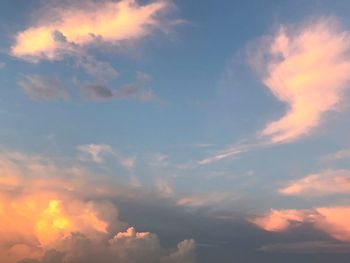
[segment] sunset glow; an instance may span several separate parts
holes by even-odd
[[[336,0],[261,1],[223,0],[188,1],[172,0],[3,0],[0,4],[0,90],[0,263],[292,263],[349,263],[350,253],[350,102],[350,1]]]

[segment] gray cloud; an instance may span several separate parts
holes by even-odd
[[[30,98],[34,100],[45,101],[53,101],[68,100],[70,96],[60,80],[51,77],[33,74],[31,75],[24,75],[19,81],[18,79],[18,84],[24,93]]]
[[[144,73],[137,72],[136,79],[133,83],[125,85],[118,89],[114,89],[104,82],[90,84],[85,87],[83,91],[87,97],[91,100],[98,101],[110,100],[114,99],[119,100],[128,99],[132,99],[145,102],[149,102],[154,101],[156,97],[152,90],[145,88],[146,84],[151,80],[150,76]]]
[[[321,241],[317,240],[315,241],[294,242],[280,243],[276,243],[262,246],[259,251],[267,252],[288,253],[349,253],[350,249],[350,244],[346,243],[342,243],[331,241]]]
[[[89,55],[79,55],[81,56],[76,56],[77,64],[77,65],[85,70],[85,72],[93,77],[98,81],[106,81],[111,80],[117,77],[119,74],[118,72],[113,66],[106,62],[100,61]]]

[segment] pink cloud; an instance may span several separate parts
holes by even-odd
[[[326,233],[335,239],[346,242],[350,242],[350,227],[349,223],[350,217],[350,206],[334,206],[332,207],[323,207],[306,210],[272,210],[266,214],[260,217],[254,218],[250,221],[266,231],[282,232],[289,229],[292,225],[296,223],[300,224],[305,223],[312,224],[316,228]]]
[[[297,222],[299,223],[304,221],[304,215],[307,211],[299,210],[279,210],[271,209],[269,213],[268,212],[265,216],[254,218],[251,221],[251,222],[264,229],[268,231],[276,232],[283,231],[289,228],[292,222]]]
[[[335,194],[341,194],[350,193],[350,171],[346,170],[328,170],[320,173],[312,174],[298,180],[290,182],[288,185],[280,189],[279,188],[279,193],[284,195],[297,196],[319,196]]]
[[[309,134],[322,122],[325,113],[336,109],[337,105],[342,101],[344,92],[349,87],[350,73],[350,35],[348,31],[341,30],[335,21],[331,19],[323,19],[300,28],[281,27],[275,36],[268,41],[264,41],[253,55],[252,64],[264,72],[262,81],[277,99],[287,105],[287,112],[279,119],[268,124],[260,134],[269,138],[274,143],[288,142]]]

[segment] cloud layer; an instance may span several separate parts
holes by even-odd
[[[256,50],[250,54],[252,66],[263,72],[263,82],[277,99],[287,105],[287,113],[278,120],[269,123],[262,132],[262,136],[267,136],[272,142],[277,143],[291,141],[308,134],[321,123],[325,113],[335,109],[341,101],[345,90],[349,88],[350,72],[350,33],[341,29],[333,19],[321,19],[318,21],[296,28],[282,26],[274,37],[268,40],[264,39]]]

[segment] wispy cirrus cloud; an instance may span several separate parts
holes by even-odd
[[[33,74],[31,75],[24,75],[18,80],[18,84],[24,93],[30,98],[34,100],[43,101],[49,101],[47,102],[53,101],[68,100],[70,97],[67,91],[62,83],[59,79],[47,76]]]
[[[266,38],[258,44],[255,51],[249,51],[251,65],[261,72],[263,82],[275,97],[280,101],[286,104],[287,108],[286,114],[278,120],[269,123],[261,133],[273,143],[280,143],[292,141],[309,134],[320,125],[327,113],[338,108],[337,107],[344,99],[344,92],[349,89],[350,77],[350,32],[344,29],[332,18],[324,18],[298,27],[281,26],[275,36]]]
[[[283,195],[294,196],[323,196],[335,194],[345,194],[350,193],[350,170],[326,170],[319,173],[309,175],[305,177],[298,180],[292,181],[284,187],[280,188],[278,192]]]
[[[123,0],[118,2],[112,1],[105,1],[99,2],[89,1],[76,5],[64,5],[57,7],[50,7],[44,10],[46,19],[42,19],[17,34],[15,43],[11,48],[11,52],[14,56],[35,61],[43,59],[55,60],[60,58],[63,55],[70,52],[69,43],[79,47],[85,47],[99,41],[114,44],[126,41],[138,40],[150,34],[154,28],[161,27],[162,21],[159,17],[160,13],[167,11],[169,6],[167,1],[156,1],[141,5],[133,0]]]
[[[228,148],[224,150],[218,151],[211,156],[207,158],[201,160],[197,162],[197,164],[202,165],[210,164],[227,158],[233,158],[240,155],[260,147],[268,146],[269,144],[270,143],[262,142],[256,142],[258,143],[245,144],[229,147]]]

